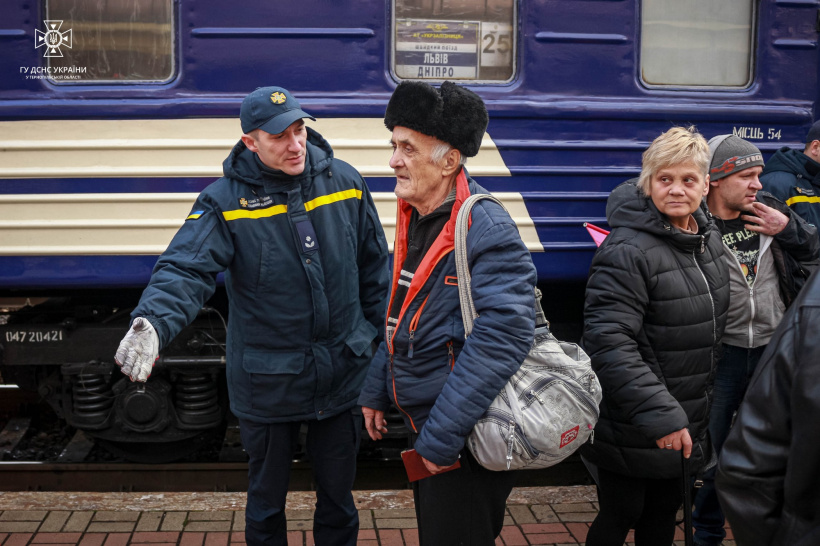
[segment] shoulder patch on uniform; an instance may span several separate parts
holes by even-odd
[[[194,211],[185,219],[188,220],[195,220],[200,218],[203,213],[204,215],[205,210],[197,210],[199,211]]]

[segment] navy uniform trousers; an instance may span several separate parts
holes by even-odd
[[[306,449],[312,468],[317,490],[317,501],[314,519],[313,534],[316,546],[356,546],[359,521],[351,490],[355,476],[357,455],[362,426],[360,411],[356,408],[326,419],[306,421],[308,427]],[[294,422],[266,424],[239,419],[243,447],[249,455],[249,480],[245,538],[248,546],[287,546],[287,524],[285,514],[285,505],[292,459],[302,422]]]

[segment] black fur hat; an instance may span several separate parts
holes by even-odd
[[[404,81],[397,86],[387,106],[384,122],[386,127],[392,131],[395,126],[401,126],[438,139],[449,144],[460,151],[465,157],[471,157],[477,154],[488,123],[488,113],[482,100],[476,93],[446,80],[438,90],[425,82],[417,81]]]

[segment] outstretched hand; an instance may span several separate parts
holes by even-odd
[[[158,336],[154,328],[148,320],[138,316],[133,322],[129,330],[121,342],[115,356],[115,361],[121,368],[122,373],[130,377],[131,381],[146,382],[150,374],[159,352],[159,341]]]

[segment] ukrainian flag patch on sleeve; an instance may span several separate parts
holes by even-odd
[[[201,215],[206,211],[203,210],[196,210],[198,211],[194,211],[188,216],[187,216],[186,220],[194,220],[199,219]]]

